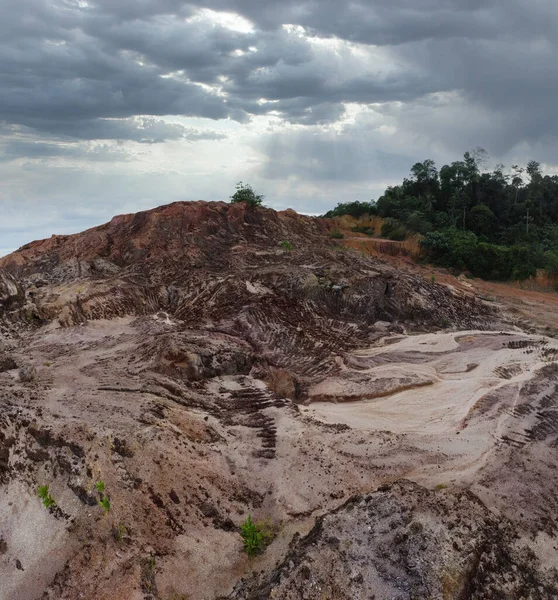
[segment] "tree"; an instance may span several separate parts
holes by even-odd
[[[520,187],[524,184],[523,177],[524,168],[517,165],[512,165],[511,170],[512,168],[512,185],[515,191],[514,200],[514,205],[517,204],[517,200]]]
[[[532,160],[528,162],[526,169],[527,173],[530,177],[532,181],[541,176],[540,167],[540,162],[533,160]]]
[[[347,202],[338,206],[326,216],[337,216],[343,214],[375,214],[384,219],[381,235],[399,239],[411,232],[423,235],[422,246],[426,258],[440,265],[458,270],[465,268],[474,275],[494,279],[521,279],[532,275],[541,267],[553,272],[558,271],[558,175],[545,175],[538,161],[531,161],[526,165],[512,165],[508,172],[500,163],[491,172],[486,169],[486,152],[477,148],[464,154],[463,159],[444,165],[437,171],[433,161],[429,159],[413,164],[410,175],[399,184],[388,187],[375,204]]]
[[[429,212],[432,210],[433,206],[434,196],[438,187],[438,173],[433,160],[429,159],[422,162],[415,163],[411,169],[411,174],[415,183],[418,196],[424,201],[424,209]]]
[[[446,165],[441,168],[440,173],[440,177],[442,184],[442,190],[447,199],[445,203],[447,207],[447,211],[455,225],[459,219],[459,215],[462,214],[462,218],[463,226],[465,226],[466,217],[466,213],[469,203],[469,197],[467,193],[466,186],[469,180],[470,174],[467,164],[462,161],[454,161],[450,166]]]
[[[480,204],[473,207],[470,212],[468,221],[469,229],[478,235],[484,235],[489,236],[492,230],[494,221],[494,213],[485,205]]]
[[[245,184],[241,181],[236,184],[236,191],[234,195],[230,197],[231,203],[235,203],[246,202],[251,206],[261,206],[263,201],[264,197],[263,195],[257,195],[249,184]]]
[[[530,218],[530,209],[536,207],[537,203],[539,204],[539,208],[542,209],[542,204],[540,198],[542,179],[542,175],[540,169],[540,163],[534,160],[532,160],[527,163],[526,171],[530,178],[530,181],[528,185],[528,198],[526,204],[527,208],[526,221],[526,233],[529,234]]]

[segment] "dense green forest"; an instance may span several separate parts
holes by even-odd
[[[356,217],[371,214],[386,218],[382,231],[382,236],[401,241],[414,232],[424,236],[420,242],[426,258],[437,265],[468,271],[472,274],[487,279],[507,280],[529,278],[540,267],[551,273],[558,273],[558,176],[543,175],[539,162],[531,161],[525,166],[514,165],[507,171],[502,164],[490,171],[485,170],[486,152],[478,147],[475,151],[465,153],[463,159],[437,169],[433,160],[416,163],[411,169],[410,176],[399,185],[389,187],[377,201],[340,204],[323,216],[330,217],[348,214]]]

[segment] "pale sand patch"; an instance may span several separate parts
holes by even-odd
[[[18,482],[13,482],[5,488],[0,500],[0,513],[2,517],[0,524],[0,537],[6,545],[6,551],[0,555],[0,598],[37,598],[37,590],[43,589],[52,579],[79,546],[76,540],[71,537],[67,531],[67,523],[62,519],[57,519],[42,505],[38,496],[31,496],[29,488]]]
[[[397,433],[440,434],[457,430],[471,409],[484,394],[503,385],[530,380],[539,369],[546,363],[540,349],[558,347],[556,340],[521,334],[506,337],[494,332],[466,331],[457,333],[438,333],[410,336],[388,346],[372,348],[356,353],[360,356],[377,356],[388,354],[414,353],[435,354],[426,364],[391,363],[357,371],[346,371],[342,377],[328,378],[311,389],[310,396],[323,400],[328,394],[332,397],[357,397],[352,374],[360,380],[361,398],[357,401],[334,404],[327,402],[314,402],[308,407],[302,407],[303,411],[324,422],[346,424],[352,427],[367,430],[387,430]],[[533,344],[529,347],[509,348],[508,343],[518,339]],[[433,383],[425,387],[420,384],[412,386],[413,381],[428,381]],[[409,381],[409,389],[400,390],[401,381]],[[379,381],[385,386],[383,390],[376,389]],[[343,381],[346,381],[346,393],[343,392]]]

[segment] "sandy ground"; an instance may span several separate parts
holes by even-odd
[[[264,383],[249,374],[217,376],[188,386],[152,370],[153,341],[179,335],[191,341],[201,334],[178,330],[171,318],[128,317],[67,328],[52,326],[37,336],[30,335],[14,354],[20,364],[37,365],[37,381],[22,385],[15,371],[0,373],[4,394],[4,431],[16,440],[11,447],[10,470],[0,492],[0,568],[1,600],[70,599],[132,600],[184,598],[206,600],[228,595],[241,578],[272,569],[286,556],[294,535],[307,535],[317,518],[334,509],[354,494],[370,493],[379,486],[405,477],[430,488],[472,489],[490,510],[515,520],[524,541],[547,571],[555,565],[555,440],[558,428],[553,412],[558,401],[557,340],[520,331],[492,332],[472,330],[410,335],[388,334],[374,345],[339,357],[340,371],[309,386],[309,405],[297,405],[270,392]],[[277,536],[262,556],[250,561],[243,553],[238,528],[247,515],[275,523]],[[36,487],[48,482],[61,513],[47,511],[36,496]],[[97,505],[95,481],[105,481],[113,507],[106,517]],[[127,530],[123,540],[114,539],[114,526],[120,524]]]
[[[528,381],[548,362],[541,358],[541,348],[558,349],[558,343],[553,339],[522,334],[506,335],[476,331],[464,331],[456,333],[437,333],[405,337],[391,344],[360,351],[355,355],[363,365],[367,360],[388,363],[357,371],[361,378],[364,374],[367,379],[362,386],[362,400],[338,403],[336,393],[331,391],[331,402],[314,402],[302,411],[327,423],[344,423],[354,428],[368,430],[388,430],[395,433],[437,435],[458,431],[472,407],[487,393],[515,383],[521,384]],[[366,399],[367,391],[377,379],[411,379],[418,375],[431,384],[419,387],[411,384],[409,389],[389,394],[389,386],[383,385],[381,397]],[[320,382],[320,390],[322,397],[326,390],[339,385],[339,379]],[[527,354],[524,343],[538,349]],[[518,340],[520,348],[509,348],[509,344]]]

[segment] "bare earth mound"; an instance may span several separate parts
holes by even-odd
[[[555,483],[558,446],[558,342],[531,325],[528,333],[507,322],[506,307],[480,299],[462,285],[438,285],[416,273],[338,246],[328,235],[329,224],[323,220],[243,206],[201,202],[174,204],[143,213],[115,217],[110,223],[74,236],[58,236],[28,245],[0,261],[0,547],[0,599],[203,600],[221,598],[399,598],[558,598],[558,496]],[[274,536],[266,551],[250,560],[243,551],[239,527],[249,514],[272,525]],[[47,509],[36,494],[39,485],[47,485],[55,504]],[[294,247],[290,252],[279,244],[286,239]]]

